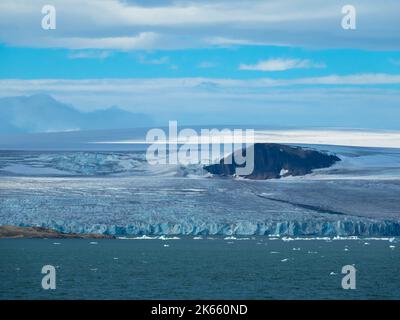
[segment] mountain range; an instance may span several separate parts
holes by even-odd
[[[82,112],[74,107],[58,101],[49,95],[41,94],[40,95],[8,97],[0,98],[0,134],[30,133],[47,132],[59,132],[83,130],[116,129],[139,127],[151,125],[153,121],[149,116],[139,113],[132,113],[116,107],[90,112]]]

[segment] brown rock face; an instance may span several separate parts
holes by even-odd
[[[251,174],[244,176],[245,178],[261,180],[279,178],[287,176],[299,176],[309,174],[315,169],[330,167],[336,162],[341,160],[337,156],[324,153],[319,151],[307,149],[299,147],[272,143],[256,143],[254,146],[254,169]],[[203,168],[213,174],[223,176],[232,176],[236,174],[236,168],[245,166],[243,165],[236,165],[234,161],[227,163],[227,157],[220,160],[219,164],[208,165]],[[233,160],[236,153],[242,152],[245,157],[247,152],[246,148],[233,153]]]
[[[0,238],[73,238],[90,239],[113,238],[115,237],[110,235],[94,234],[70,234],[58,232],[54,230],[48,228],[38,227],[28,227],[6,226],[0,226]]]

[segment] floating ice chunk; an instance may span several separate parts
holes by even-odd
[[[389,246],[392,250],[396,247],[394,245],[391,245]]]
[[[124,237],[126,236],[117,237],[117,239],[122,240],[151,240],[158,239],[158,237],[152,237],[144,235],[137,237]]]
[[[173,237],[167,237],[163,235],[161,235],[161,236],[157,238],[160,240],[180,240],[180,238],[175,236]]]
[[[275,251],[271,251],[270,254],[278,254],[280,252]]]
[[[53,242],[53,245],[60,245],[62,243],[57,242]]]
[[[99,243],[97,242],[90,242],[90,245],[97,245]]]
[[[359,240],[359,237],[355,236],[345,236],[347,237],[340,236],[336,236],[331,239],[333,240]]]
[[[227,236],[229,237],[225,237],[224,240],[237,240],[237,238],[233,236]]]
[[[281,176],[281,177],[286,175],[289,171],[287,169],[283,169],[283,167],[280,171],[279,175]]]
[[[169,244],[164,244],[163,246],[165,247],[169,247]]]
[[[334,272],[330,272],[330,275],[336,275],[338,274]]]
[[[286,258],[284,259],[282,259],[281,262],[287,262],[289,260]]]

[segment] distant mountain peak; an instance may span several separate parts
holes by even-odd
[[[22,133],[53,132],[70,130],[71,128],[83,130],[116,129],[123,129],[149,125],[152,123],[151,118],[143,114],[136,114],[122,109],[116,106],[106,109],[98,110],[91,112],[82,112],[72,106],[59,101],[47,94],[40,93],[29,96],[5,97],[0,99],[0,133]]]

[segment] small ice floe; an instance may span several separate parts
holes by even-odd
[[[97,245],[99,243],[97,242],[90,242],[90,245]]]
[[[332,275],[336,275],[338,274],[334,272],[330,272],[331,277]]]
[[[113,260],[118,260],[119,258],[118,257],[114,257]]]
[[[370,240],[381,241],[385,241],[394,242],[395,241],[395,237],[367,237],[369,238],[365,238],[365,240]]]
[[[309,251],[306,253],[311,254],[316,254],[319,252],[315,251]]]
[[[349,249],[348,248],[344,248],[344,251],[349,251]]]
[[[158,238],[156,237],[152,237],[145,235],[141,235],[143,236],[135,237],[128,237],[122,236],[117,238],[117,239],[122,240],[153,240]]]
[[[314,240],[323,241],[331,241],[331,238],[329,237],[285,237],[287,236],[283,237],[282,236],[281,240],[286,242],[291,241],[316,241]]]
[[[192,240],[201,240],[204,238],[200,236],[196,236],[192,238],[194,239]]]
[[[163,246],[165,247],[169,247],[169,244],[164,244]]]
[[[281,262],[287,262],[289,260],[286,258],[284,259],[282,259]]]
[[[271,251],[270,254],[278,254],[280,252],[275,251]]]
[[[333,240],[359,240],[359,237],[357,236],[336,236],[331,239]]]
[[[393,249],[391,250],[395,249],[395,246],[394,245],[390,245],[389,248]]]
[[[282,168],[280,171],[279,175],[281,176],[281,177],[286,175],[289,171],[286,169]]]
[[[366,242],[365,241],[364,245],[370,245],[370,243]]]
[[[60,245],[62,243],[57,242],[53,242],[53,245]]]
[[[300,248],[292,248],[293,251],[300,251],[302,249]]]
[[[95,272],[99,269],[96,268],[91,268],[90,270]]]
[[[167,237],[164,235],[162,235],[157,238],[160,240],[165,240],[163,241],[168,240],[180,240],[180,238],[175,236],[173,237]]]
[[[233,236],[227,236],[229,237],[225,237],[224,240],[237,240],[237,238]]]

